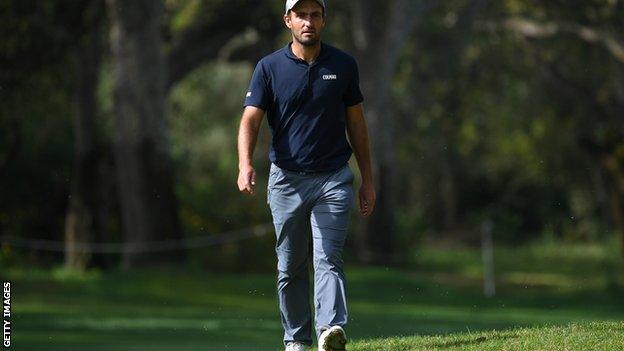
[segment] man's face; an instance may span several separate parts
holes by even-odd
[[[325,20],[322,7],[314,0],[305,0],[300,2],[290,11],[283,17],[286,25],[291,31],[295,40],[305,46],[315,46],[319,41],[321,36],[321,32],[325,24]]]

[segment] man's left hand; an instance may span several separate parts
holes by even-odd
[[[375,205],[376,197],[375,191],[372,182],[366,182],[361,185],[359,193],[359,207],[361,215],[367,217],[371,215],[373,211]]]

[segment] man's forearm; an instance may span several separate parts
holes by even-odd
[[[359,118],[351,118],[347,123],[347,131],[360,171],[363,183],[372,182],[372,172],[369,147],[369,141],[367,127],[366,123],[363,117]]]
[[[241,121],[239,130],[238,139],[239,168],[239,169],[243,166],[251,165],[258,134],[259,130],[259,125],[249,118],[243,117]]]

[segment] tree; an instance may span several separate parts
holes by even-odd
[[[170,49],[167,53],[167,63],[168,73],[166,82],[167,90],[203,63],[220,58],[232,61],[248,61],[254,65],[263,56],[273,50],[274,40],[283,29],[283,25],[270,3],[248,0],[234,0],[224,1],[201,2],[196,10],[200,15],[177,33],[170,33]],[[283,5],[280,0],[279,9]]]
[[[392,261],[395,248],[395,218],[397,189],[396,184],[396,153],[394,140],[396,131],[394,112],[391,99],[393,81],[396,70],[396,65],[405,45],[417,22],[428,7],[428,2],[407,0],[377,1],[354,1],[351,4],[353,16],[352,21],[352,34],[361,74],[361,85],[365,99],[366,117],[368,122],[371,143],[372,165],[377,193],[377,203],[374,211],[370,218],[365,220],[361,230],[358,251],[359,257],[362,261],[372,263],[388,263]]]
[[[85,3],[85,9],[81,13],[84,20],[79,33],[87,33],[80,37],[76,55],[77,81],[72,100],[74,108],[73,118],[74,144],[74,160],[70,198],[65,221],[65,267],[82,270],[87,267],[90,257],[89,253],[76,247],[76,242],[92,242],[97,236],[94,232],[100,229],[99,220],[99,207],[98,194],[100,175],[98,171],[99,155],[96,139],[95,119],[97,112],[96,88],[98,84],[103,43],[103,21],[105,9],[103,0],[93,0]]]
[[[144,0],[132,1],[108,0],[112,35],[111,44],[114,64],[115,156],[124,243],[126,248],[122,257],[122,267],[127,269],[133,266],[180,259],[180,253],[154,255],[140,252],[141,242],[158,239],[178,239],[182,238],[177,212],[177,203],[173,188],[174,175],[170,156],[164,106],[165,101],[166,63],[163,48],[162,28],[164,8],[160,1]]]
[[[581,10],[562,7],[557,4],[544,3],[542,10],[548,16],[539,21],[528,16],[511,15],[500,20],[481,23],[480,28],[488,31],[512,33],[519,39],[532,44],[526,46],[536,52],[544,71],[541,85],[552,88],[545,91],[550,101],[557,102],[561,121],[574,115],[575,137],[579,151],[592,171],[584,175],[594,186],[595,202],[608,209],[607,221],[611,223],[619,236],[620,250],[624,256],[624,151],[624,124],[622,120],[624,104],[624,41],[620,34],[624,26],[622,19],[624,1],[616,1],[609,3],[585,3]],[[547,45],[550,38],[557,38],[560,45]],[[577,68],[582,66],[589,68],[581,70]],[[575,57],[574,51],[579,51]],[[570,106],[576,107],[571,111]]]
[[[114,98],[116,118],[115,135],[116,164],[124,241],[128,244],[121,265],[126,268],[143,261],[150,262],[149,255],[141,255],[131,252],[135,247],[134,243],[149,240],[182,238],[177,215],[177,204],[173,189],[173,172],[169,151],[167,127],[165,121],[165,97],[172,86],[204,62],[218,58],[224,48],[229,48],[228,59],[241,59],[255,61],[266,48],[272,46],[272,41],[281,27],[266,18],[274,14],[266,4],[248,0],[224,1],[201,3],[195,9],[200,15],[177,32],[162,31],[164,8],[162,3],[153,1],[126,2],[110,0],[109,7],[112,17],[112,46],[115,64],[115,79]],[[166,53],[162,44],[166,38],[170,48]],[[244,37],[250,31],[255,33],[250,41]]]

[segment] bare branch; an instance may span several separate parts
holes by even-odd
[[[272,12],[261,2],[248,1],[251,7],[242,12],[239,7],[233,6],[226,0],[211,10],[219,15],[212,19],[197,22],[191,25],[181,33],[172,39],[171,48],[167,55],[168,77],[165,86],[169,89],[193,70],[203,63],[215,59],[242,60],[257,61],[260,51],[268,51],[267,47],[272,46],[266,42],[275,38],[282,29],[281,21],[275,19]]]
[[[529,19],[516,17],[499,22],[485,22],[480,24],[479,28],[492,31],[506,30],[528,38],[538,38],[536,39],[551,37],[562,34],[571,34],[586,42],[601,45],[619,62],[624,63],[624,43],[617,38],[613,34],[596,29],[572,23],[562,22],[540,22]]]

